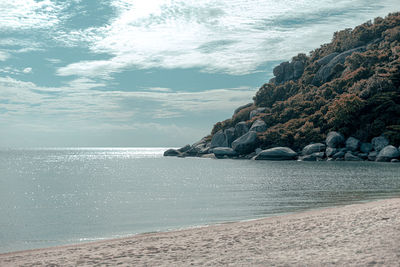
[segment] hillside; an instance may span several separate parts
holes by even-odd
[[[211,134],[213,135],[220,130],[235,126],[239,121],[245,121],[247,125],[251,125],[255,120],[260,119],[266,123],[266,130],[258,133],[261,147],[265,148],[277,146],[286,146],[298,149],[310,143],[323,140],[329,131],[336,130],[347,136],[353,136],[364,142],[384,133],[394,145],[400,145],[400,13],[393,13],[384,18],[376,18],[373,22],[367,22],[352,29],[346,29],[335,33],[331,42],[311,52],[310,55],[300,54],[292,58],[292,62],[283,62],[273,70],[275,77],[261,87],[253,98],[254,104],[237,112],[233,117],[222,122],[215,124]],[[257,115],[250,118],[250,112],[258,109]]]
[[[243,155],[253,153],[255,148],[266,149],[273,147],[288,147],[297,151],[309,144],[324,141],[329,132],[335,131],[347,138],[351,137],[357,139],[359,143],[368,142],[375,137],[382,136],[395,146],[400,146],[400,12],[390,14],[385,18],[375,18],[373,22],[369,21],[352,29],[347,29],[334,33],[332,41],[306,54],[299,54],[293,57],[290,62],[284,62],[273,69],[274,78],[260,87],[252,102],[236,109],[232,118],[215,124],[210,135],[193,145],[182,148],[176,155],[183,153],[185,156],[198,155],[214,152],[210,148],[221,147],[233,148],[232,144],[236,139],[245,138],[252,144],[251,149],[241,151],[235,148],[233,152],[223,148],[222,155]],[[244,137],[246,132],[253,132]]]

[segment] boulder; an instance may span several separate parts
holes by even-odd
[[[231,127],[231,128],[226,129],[224,132],[227,141],[228,147],[230,147],[232,143],[235,139],[235,128]]]
[[[368,158],[368,153],[358,153],[357,156],[364,160],[367,160]]]
[[[364,153],[368,153],[372,151],[373,147],[371,143],[362,143],[360,147],[360,151]]]
[[[326,143],[328,147],[335,148],[341,147],[343,144],[345,139],[343,135],[340,133],[334,131],[330,131],[332,132],[329,132],[326,138]]]
[[[290,80],[296,80],[301,77],[304,71],[304,63],[301,61],[295,60],[291,62],[284,62],[277,66],[273,69],[274,78],[269,81],[278,84],[283,83]]]
[[[257,146],[258,142],[258,138],[256,132],[252,131],[250,131],[238,138],[232,142],[232,148],[237,152],[240,154],[248,154],[254,151],[254,150]]]
[[[261,132],[263,132],[267,130],[267,126],[265,122],[263,120],[257,119],[252,125],[250,129],[250,131]]]
[[[384,136],[381,136],[373,138],[371,142],[373,147],[374,147],[374,150],[378,152],[382,150],[382,149],[388,145],[389,145],[389,140]]]
[[[240,122],[235,125],[235,136],[238,137],[239,137],[245,134],[249,131],[249,129],[246,123],[246,122],[241,121],[243,122]]]
[[[368,160],[371,161],[375,161],[377,157],[378,153],[379,152],[373,151],[371,151],[368,155]]]
[[[399,150],[395,147],[391,145],[387,145],[389,146],[385,146],[379,153],[376,159],[376,161],[383,162],[387,162],[391,161],[391,160],[399,157],[400,155],[400,154]]]
[[[238,155],[236,151],[231,148],[225,147],[217,147],[212,149],[213,153],[214,154],[216,158],[231,157],[237,156]]]
[[[251,111],[249,117],[250,120],[254,117],[264,112],[266,109],[265,107],[262,107],[258,108],[254,110]]]
[[[316,143],[314,144],[310,144],[303,148],[302,153],[304,155],[310,155],[316,152],[320,152],[325,150],[326,146],[324,144],[320,143]]]
[[[337,150],[339,149],[335,148],[327,147],[325,153],[327,157],[331,157],[332,156],[339,151]]]
[[[338,55],[340,54],[337,52],[333,52],[335,53],[332,53],[316,61],[316,64],[319,66],[323,66],[329,63],[332,59]]]
[[[297,153],[295,152],[291,149],[287,147],[277,147],[273,148],[261,151],[256,157],[255,155],[255,160],[292,160],[296,159]]]
[[[395,163],[400,162],[400,160],[398,159],[393,159],[389,162]]]
[[[178,151],[182,153],[186,152],[191,149],[191,146],[188,144],[183,147],[178,149]]]
[[[365,46],[361,46],[363,47],[358,47],[341,53],[335,56],[325,65],[320,68],[317,72],[312,81],[313,86],[314,85],[319,86],[324,83],[327,82],[334,76],[335,72],[335,66],[339,64],[344,64],[346,58],[355,52],[361,52],[365,51]]]
[[[240,106],[234,110],[234,115],[236,114],[243,109],[247,108],[253,105],[253,103],[250,103]]]
[[[224,132],[222,131],[224,130],[219,130],[218,132],[213,135],[211,142],[211,148],[218,147],[228,147],[228,141]]]
[[[314,153],[299,157],[299,160],[302,161],[319,161],[323,160],[323,159],[325,155],[325,153],[323,152],[314,152]]]
[[[340,151],[336,153],[331,157],[335,159],[342,158],[345,156],[346,152],[342,151]]]
[[[177,156],[181,154],[178,150],[174,149],[169,149],[165,151],[163,155],[164,156]]]
[[[208,153],[210,154],[205,154],[200,157],[202,158],[209,158],[214,159],[217,157],[212,153]]]
[[[357,139],[353,137],[349,137],[346,141],[346,149],[349,151],[357,151],[360,146],[360,141]]]
[[[346,153],[344,157],[345,161],[361,161],[363,160],[359,157],[353,154],[350,151]]]

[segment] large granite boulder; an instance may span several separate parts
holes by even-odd
[[[258,140],[257,133],[253,131],[250,131],[238,138],[232,142],[232,147],[234,150],[240,154],[248,154],[254,151],[258,144]]]
[[[340,133],[334,131],[330,131],[332,132],[329,132],[326,138],[326,141],[325,141],[328,147],[335,148],[337,148],[342,146],[345,140],[344,136]]]
[[[225,147],[216,147],[212,149],[212,150],[216,158],[221,158],[228,157],[228,158],[237,156],[239,154],[236,151],[231,148]]]
[[[265,107],[262,107],[258,108],[254,110],[251,111],[249,117],[250,120],[254,117],[264,112],[266,109]]]
[[[170,149],[166,150],[163,154],[163,156],[177,156],[181,154],[178,150],[174,149]]]
[[[361,161],[363,160],[359,157],[355,155],[349,151],[349,152],[346,153],[344,157],[345,161]]]
[[[336,153],[338,152],[338,149],[336,148],[327,147],[325,153],[327,157],[331,157]]]
[[[349,151],[357,151],[359,149],[360,145],[360,141],[356,138],[353,137],[349,137],[346,141],[346,149]]]
[[[373,147],[374,147],[374,150],[378,152],[382,150],[385,147],[389,145],[389,140],[384,136],[381,136],[373,138],[371,142]]]
[[[299,157],[299,160],[302,161],[319,161],[323,160],[323,159],[325,155],[325,153],[323,152],[314,152],[314,153],[306,155]]]
[[[270,149],[264,150],[257,154],[254,159],[257,160],[292,160],[296,159],[297,155],[298,154],[291,149],[287,147],[276,147]]]
[[[224,130],[219,130],[218,132],[213,135],[211,142],[211,148],[218,147],[228,147],[228,141],[224,132],[222,131]]]
[[[241,111],[241,110],[249,107],[253,105],[253,103],[250,103],[240,106],[234,110],[234,115]]]
[[[242,122],[237,123],[235,126],[235,136],[238,137],[239,137],[245,134],[249,131],[249,129],[247,125],[247,123],[242,121]]]
[[[327,146],[321,143],[313,143],[315,144],[310,144],[303,148],[302,153],[302,155],[310,155],[316,152],[320,152],[325,150],[326,147]]]
[[[250,129],[250,131],[261,132],[263,132],[267,130],[267,126],[265,122],[263,120],[257,119],[252,125]]]
[[[395,147],[391,145],[387,145],[389,146],[384,147],[379,153],[376,159],[376,161],[384,162],[388,162],[392,160],[393,159],[400,157],[400,153],[398,149]]]
[[[339,64],[344,64],[346,58],[355,52],[364,52],[365,50],[365,46],[361,46],[363,47],[358,47],[341,53],[332,58],[328,63],[320,68],[316,74],[313,79],[312,84],[318,86],[326,82],[327,82],[334,76],[335,72],[335,66]]]
[[[338,55],[340,54],[338,52],[334,52],[320,59],[315,62],[318,66],[323,66],[329,63],[332,59]]]
[[[224,132],[227,141],[228,147],[230,147],[232,143],[235,139],[235,128],[231,127],[231,128],[226,129]]]
[[[373,147],[371,143],[362,143],[360,147],[360,151],[364,153],[368,153],[372,151]]]
[[[301,77],[304,71],[304,63],[301,61],[295,60],[291,62],[284,62],[277,66],[273,69],[274,78],[275,79],[271,80],[277,84],[283,83],[290,80],[296,80]]]

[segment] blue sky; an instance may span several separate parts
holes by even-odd
[[[66,1],[54,0],[0,0],[0,147],[84,146],[179,146],[196,141],[209,133],[214,123],[230,117],[237,106],[250,102],[257,89],[271,78],[273,66],[301,52],[306,53],[329,41],[335,31],[357,25],[375,17],[400,10],[400,2],[396,0],[371,1],[349,0],[323,1],[219,0],[186,0],[182,1],[166,0],[99,0],[95,1],[75,0]]]

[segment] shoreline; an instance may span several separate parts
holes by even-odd
[[[45,248],[11,252],[0,254],[0,265],[50,264],[69,265],[120,264],[151,265],[219,265],[300,264],[328,264],[360,265],[372,263],[390,265],[400,261],[400,249],[395,244],[400,242],[400,197],[346,205],[321,208],[251,220],[223,223],[162,232],[138,234],[133,236]],[[298,243],[298,247],[292,245]],[[341,258],[335,257],[341,254]]]

